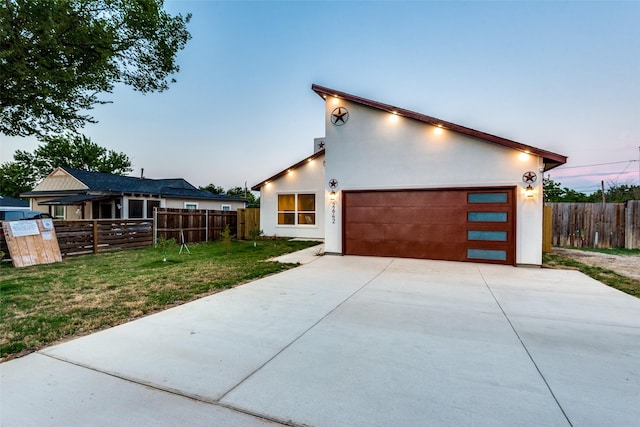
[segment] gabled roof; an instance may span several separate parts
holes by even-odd
[[[247,201],[246,199],[227,195],[214,194],[208,191],[198,189],[182,178],[170,179],[153,179],[132,177],[70,168],[57,168],[52,174],[62,170],[72,176],[86,186],[88,190],[67,190],[63,193],[84,194],[122,194],[126,193],[145,194],[163,197],[176,198],[217,200],[226,201]],[[28,197],[34,197],[40,195],[56,193],[56,191],[31,191],[21,195]]]
[[[568,157],[551,152],[493,135],[469,128],[450,122],[408,110],[338,91],[325,87],[313,84],[312,89],[320,96],[325,99],[328,97],[335,97],[390,113],[395,114],[416,120],[424,123],[484,140],[510,148],[543,157],[546,171],[566,163]]]
[[[315,159],[319,157],[325,153],[325,149],[322,149],[313,154],[314,155],[309,156],[293,165],[292,165],[287,168],[251,187],[251,190],[256,191],[260,191],[261,186],[266,184],[286,174],[290,171],[295,169],[305,164],[310,161]]]

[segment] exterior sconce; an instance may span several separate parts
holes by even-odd
[[[527,198],[532,198],[534,195],[534,191],[533,187],[529,184],[526,188],[525,190],[525,194]]]
[[[337,195],[335,191],[331,191],[329,197],[331,202],[335,202],[337,197]]]
[[[121,208],[121,204],[117,204],[116,206],[119,211]]]

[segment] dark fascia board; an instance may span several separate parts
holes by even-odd
[[[83,190],[60,190],[38,191],[32,191],[23,193],[19,193],[21,197],[37,198],[42,197],[59,197],[75,195],[82,195],[89,194],[96,195],[98,194],[100,195],[115,196],[124,194],[120,192],[102,191],[96,191],[81,189]]]
[[[294,170],[310,161],[315,159],[319,157],[325,153],[325,149],[322,149],[291,166],[287,168],[251,187],[251,190],[256,191],[260,191],[260,188],[264,185],[287,174],[290,170]]]
[[[501,145],[510,148],[524,152],[540,156],[544,159],[545,171],[549,170],[566,163],[567,156],[562,155],[483,132],[412,111],[360,97],[318,85],[313,84],[312,89],[321,97],[326,100],[329,97],[335,97],[390,113],[395,114],[416,120],[430,125],[439,127]]]

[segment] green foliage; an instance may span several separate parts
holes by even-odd
[[[144,93],[168,90],[171,75],[180,70],[175,60],[177,52],[184,48],[190,36],[186,28],[191,16],[172,16],[163,10],[163,0],[5,0],[0,3],[0,118],[0,133],[13,136],[42,135],[76,129],[95,121],[86,111],[106,102],[97,97],[101,93],[110,93],[118,82]]]
[[[222,242],[225,249],[225,253],[229,254],[230,252],[232,240],[234,236],[231,233],[229,225],[227,224],[224,229],[221,233]]]
[[[602,190],[598,190],[593,193],[588,195],[566,187],[561,188],[561,184],[549,178],[543,178],[544,198],[545,202],[576,202],[597,203],[602,202]],[[630,185],[619,185],[615,183],[609,183],[608,188],[605,192],[605,200],[609,203],[622,203],[631,200],[640,200],[640,186]]]
[[[226,193],[229,196],[240,197],[248,200],[250,208],[256,202],[256,198],[250,189],[241,187],[237,186],[239,187],[234,187],[227,190]]]
[[[248,200],[248,207],[260,207],[260,198],[255,196],[251,190],[245,187],[241,187],[239,186],[230,188],[226,192],[222,186],[217,186],[212,183],[207,185],[198,187],[202,190],[208,191],[214,194],[224,194],[235,197],[243,198]]]
[[[263,230],[259,229],[253,229],[249,231],[249,233],[252,239],[255,241],[261,236],[264,234]]]
[[[156,247],[162,252],[163,256],[163,262],[166,262],[168,257],[168,251],[170,247],[176,245],[176,240],[173,238],[167,239],[163,236],[158,236],[156,240]]]
[[[214,194],[220,194],[224,193],[224,188],[220,186],[217,186],[212,183],[209,184],[205,186],[199,186],[200,190],[203,190],[208,191]]]
[[[20,193],[26,192],[32,190],[36,180],[36,176],[33,168],[28,165],[13,161],[15,162],[8,162],[0,165],[0,194],[4,196],[19,198]]]
[[[40,138],[44,144],[36,148],[33,153],[17,150],[14,154],[14,161],[0,165],[0,187],[6,196],[17,197],[22,192],[30,191],[38,180],[45,177],[57,167],[68,167],[85,170],[124,175],[132,170],[130,159],[123,153],[119,153],[99,146],[83,135],[67,134]]]

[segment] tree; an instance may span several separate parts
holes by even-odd
[[[191,16],[172,16],[163,10],[163,0],[5,0],[0,3],[0,132],[12,136],[42,135],[67,131],[76,131],[87,123],[96,122],[86,111],[106,102],[98,98],[99,93],[111,93],[115,84],[124,83],[143,93],[167,90],[171,75],[179,71],[175,56],[191,37],[186,28]]]
[[[0,165],[0,177],[1,191],[6,193],[5,195],[16,197],[19,193],[31,190],[39,179],[44,178],[57,167],[67,167],[85,170],[123,175],[132,171],[131,162],[127,155],[113,151],[97,145],[84,135],[68,135],[49,136],[41,139],[44,144],[36,148],[33,153],[17,150],[14,154],[14,161]],[[5,188],[9,189],[13,195],[8,192]]]
[[[0,195],[18,198],[21,193],[31,191],[36,181],[34,171],[30,166],[15,162],[8,162],[0,165]]]
[[[237,186],[239,187],[234,187],[227,190],[226,195],[231,196],[238,197],[246,199],[249,201],[249,207],[253,207],[256,203],[256,197],[249,189]]]
[[[543,193],[545,202],[558,202],[562,195],[563,191],[560,187],[561,184],[558,182],[556,182],[550,178],[543,178]]]
[[[216,186],[212,183],[209,184],[205,186],[198,187],[202,190],[208,191],[214,194],[223,194],[224,192],[224,188],[220,186]]]

